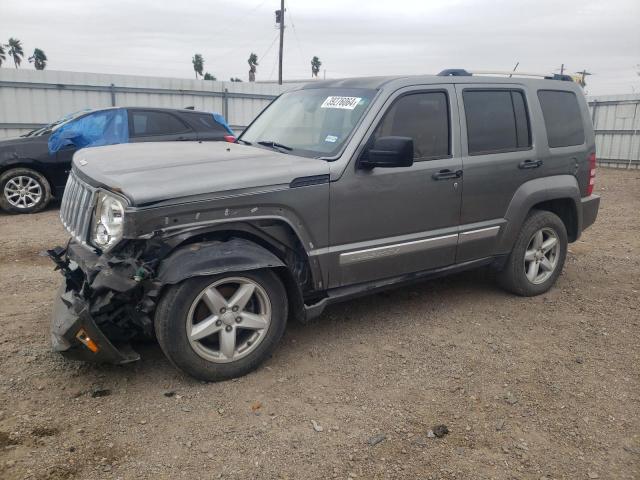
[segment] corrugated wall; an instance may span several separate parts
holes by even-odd
[[[53,121],[69,113],[89,108],[101,108],[113,106],[145,106],[179,108],[193,106],[198,110],[222,113],[231,126],[244,127],[279,93],[297,85],[287,84],[280,86],[276,84],[227,82],[103,74],[0,68],[0,138],[19,135],[39,126]]]
[[[69,113],[89,108],[102,108],[112,106],[146,106],[180,108],[192,106],[199,110],[222,113],[236,130],[242,130],[277,94],[299,85],[291,83],[280,86],[276,84],[257,83],[216,82],[200,80],[54,71],[39,71],[22,69],[0,68],[0,138],[17,136],[41,125],[49,123]],[[589,97],[589,102],[596,135],[597,154],[600,164],[622,167],[640,168],[640,94]]]
[[[609,166],[621,168],[640,168],[640,94],[631,94],[627,95],[616,95],[589,97],[588,99],[596,136],[596,148],[598,163],[603,166]]]

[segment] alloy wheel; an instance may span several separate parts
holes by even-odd
[[[8,180],[4,187],[4,195],[7,201],[13,206],[20,209],[28,209],[34,207],[41,201],[43,193],[42,186],[32,177],[24,175],[19,175]]]
[[[222,278],[208,286],[196,296],[188,312],[186,323],[186,332],[190,345],[199,356],[214,363],[227,363],[235,361],[248,355],[263,341],[271,322],[271,303],[265,290],[257,282],[245,277]]]
[[[526,249],[524,259],[524,269],[527,279],[534,284],[540,284],[545,282],[554,272],[558,264],[560,244],[559,238],[556,232],[552,228],[545,227],[535,232],[531,238]]]

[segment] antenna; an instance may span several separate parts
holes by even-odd
[[[518,61],[513,69],[513,71],[514,73],[517,69],[519,65],[519,63]],[[513,75],[509,75],[509,78],[513,77],[511,76]]]

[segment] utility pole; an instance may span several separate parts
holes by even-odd
[[[285,7],[285,1],[281,0],[280,17],[280,29],[279,52],[279,67],[278,82],[281,86],[283,82],[282,76],[283,58],[283,47],[284,29]]]
[[[564,73],[564,64],[561,64],[560,75],[563,75]]]

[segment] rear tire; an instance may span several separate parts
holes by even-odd
[[[547,292],[555,283],[562,270],[566,256],[568,239],[565,225],[559,217],[552,212],[533,210],[525,221],[511,253],[503,270],[498,273],[498,281],[504,289],[521,296],[534,296]]]
[[[26,168],[16,168],[4,172],[0,177],[0,208],[9,213],[21,214],[35,213],[41,211],[47,206],[51,199],[51,188],[46,178],[41,174],[34,170]]]
[[[273,351],[284,333],[287,317],[287,297],[285,288],[277,275],[270,269],[244,272],[226,273],[218,275],[191,278],[169,287],[162,297],[156,310],[155,323],[156,335],[161,348],[169,360],[179,369],[191,376],[204,381],[218,381],[245,375],[259,366]]]

